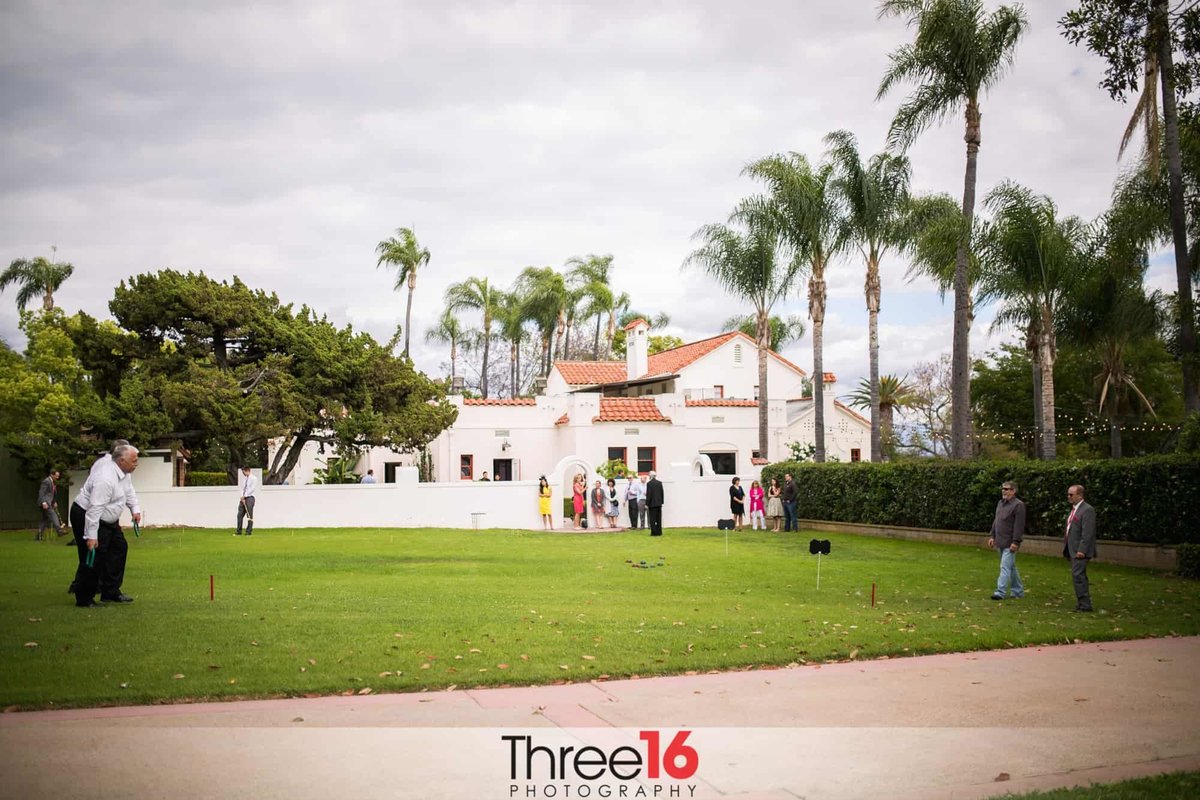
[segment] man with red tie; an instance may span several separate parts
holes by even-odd
[[[1076,612],[1093,612],[1087,575],[1087,562],[1096,556],[1096,526],[1095,509],[1084,500],[1084,488],[1080,485],[1072,485],[1068,490],[1068,500],[1072,506],[1067,522],[1064,543],[1064,556],[1070,560],[1073,584],[1077,601]]]

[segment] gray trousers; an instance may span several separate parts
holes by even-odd
[[[255,497],[252,496],[239,499],[237,519],[237,532],[241,534],[244,518],[248,515],[249,518],[246,527],[246,532],[248,535],[252,533],[254,522],[254,515]]]
[[[36,537],[40,541],[43,537],[44,532],[48,527],[56,536],[60,533],[61,523],[56,508],[52,505],[45,509],[40,508],[39,504],[39,509],[41,517]]]
[[[1089,584],[1087,574],[1088,558],[1078,558],[1072,555],[1071,560],[1071,569],[1074,592],[1077,599],[1077,608],[1091,610],[1092,606],[1089,591]]]

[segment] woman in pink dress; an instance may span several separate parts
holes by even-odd
[[[585,484],[582,475],[577,474],[574,479],[573,484],[573,495],[572,500],[573,504],[574,524],[575,529],[579,529],[581,517],[584,511],[584,502]]]
[[[766,530],[765,513],[765,493],[759,481],[753,480],[749,492],[749,512],[752,524],[752,530],[757,530],[760,523],[764,531]]]

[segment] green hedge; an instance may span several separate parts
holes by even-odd
[[[187,473],[186,482],[187,486],[191,487],[212,486],[230,486],[227,474],[224,472],[203,472],[195,471]]]
[[[1183,577],[1193,579],[1200,579],[1200,545],[1186,543],[1178,545],[1177,552],[1177,573]]]
[[[1051,462],[1032,461],[976,462],[929,461],[925,462],[830,464],[783,462],[764,467],[764,481],[791,471],[800,489],[799,518],[982,532],[989,531],[1003,480],[1015,480],[1028,509],[1027,532],[1034,535],[1061,536],[1068,509],[1065,492],[1071,484],[1083,484],[1087,501],[1097,509],[1100,539],[1165,544],[1187,542],[1200,543],[1200,459],[1187,456],[1157,456],[1137,459]]]

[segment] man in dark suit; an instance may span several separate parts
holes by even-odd
[[[664,503],[664,492],[662,483],[658,479],[655,471],[650,471],[646,490],[646,497],[645,501],[647,510],[648,522],[651,536],[662,536],[662,507]]]
[[[42,540],[44,531],[48,528],[56,535],[60,532],[61,524],[55,504],[56,485],[61,473],[53,468],[39,486],[38,503],[41,514],[41,518],[36,538],[38,541]]]
[[[1095,509],[1084,500],[1084,488],[1080,485],[1072,485],[1068,490],[1068,500],[1072,506],[1067,522],[1064,544],[1064,557],[1070,559],[1073,585],[1077,601],[1076,612],[1093,612],[1087,575],[1088,561],[1096,556],[1096,524]]]

